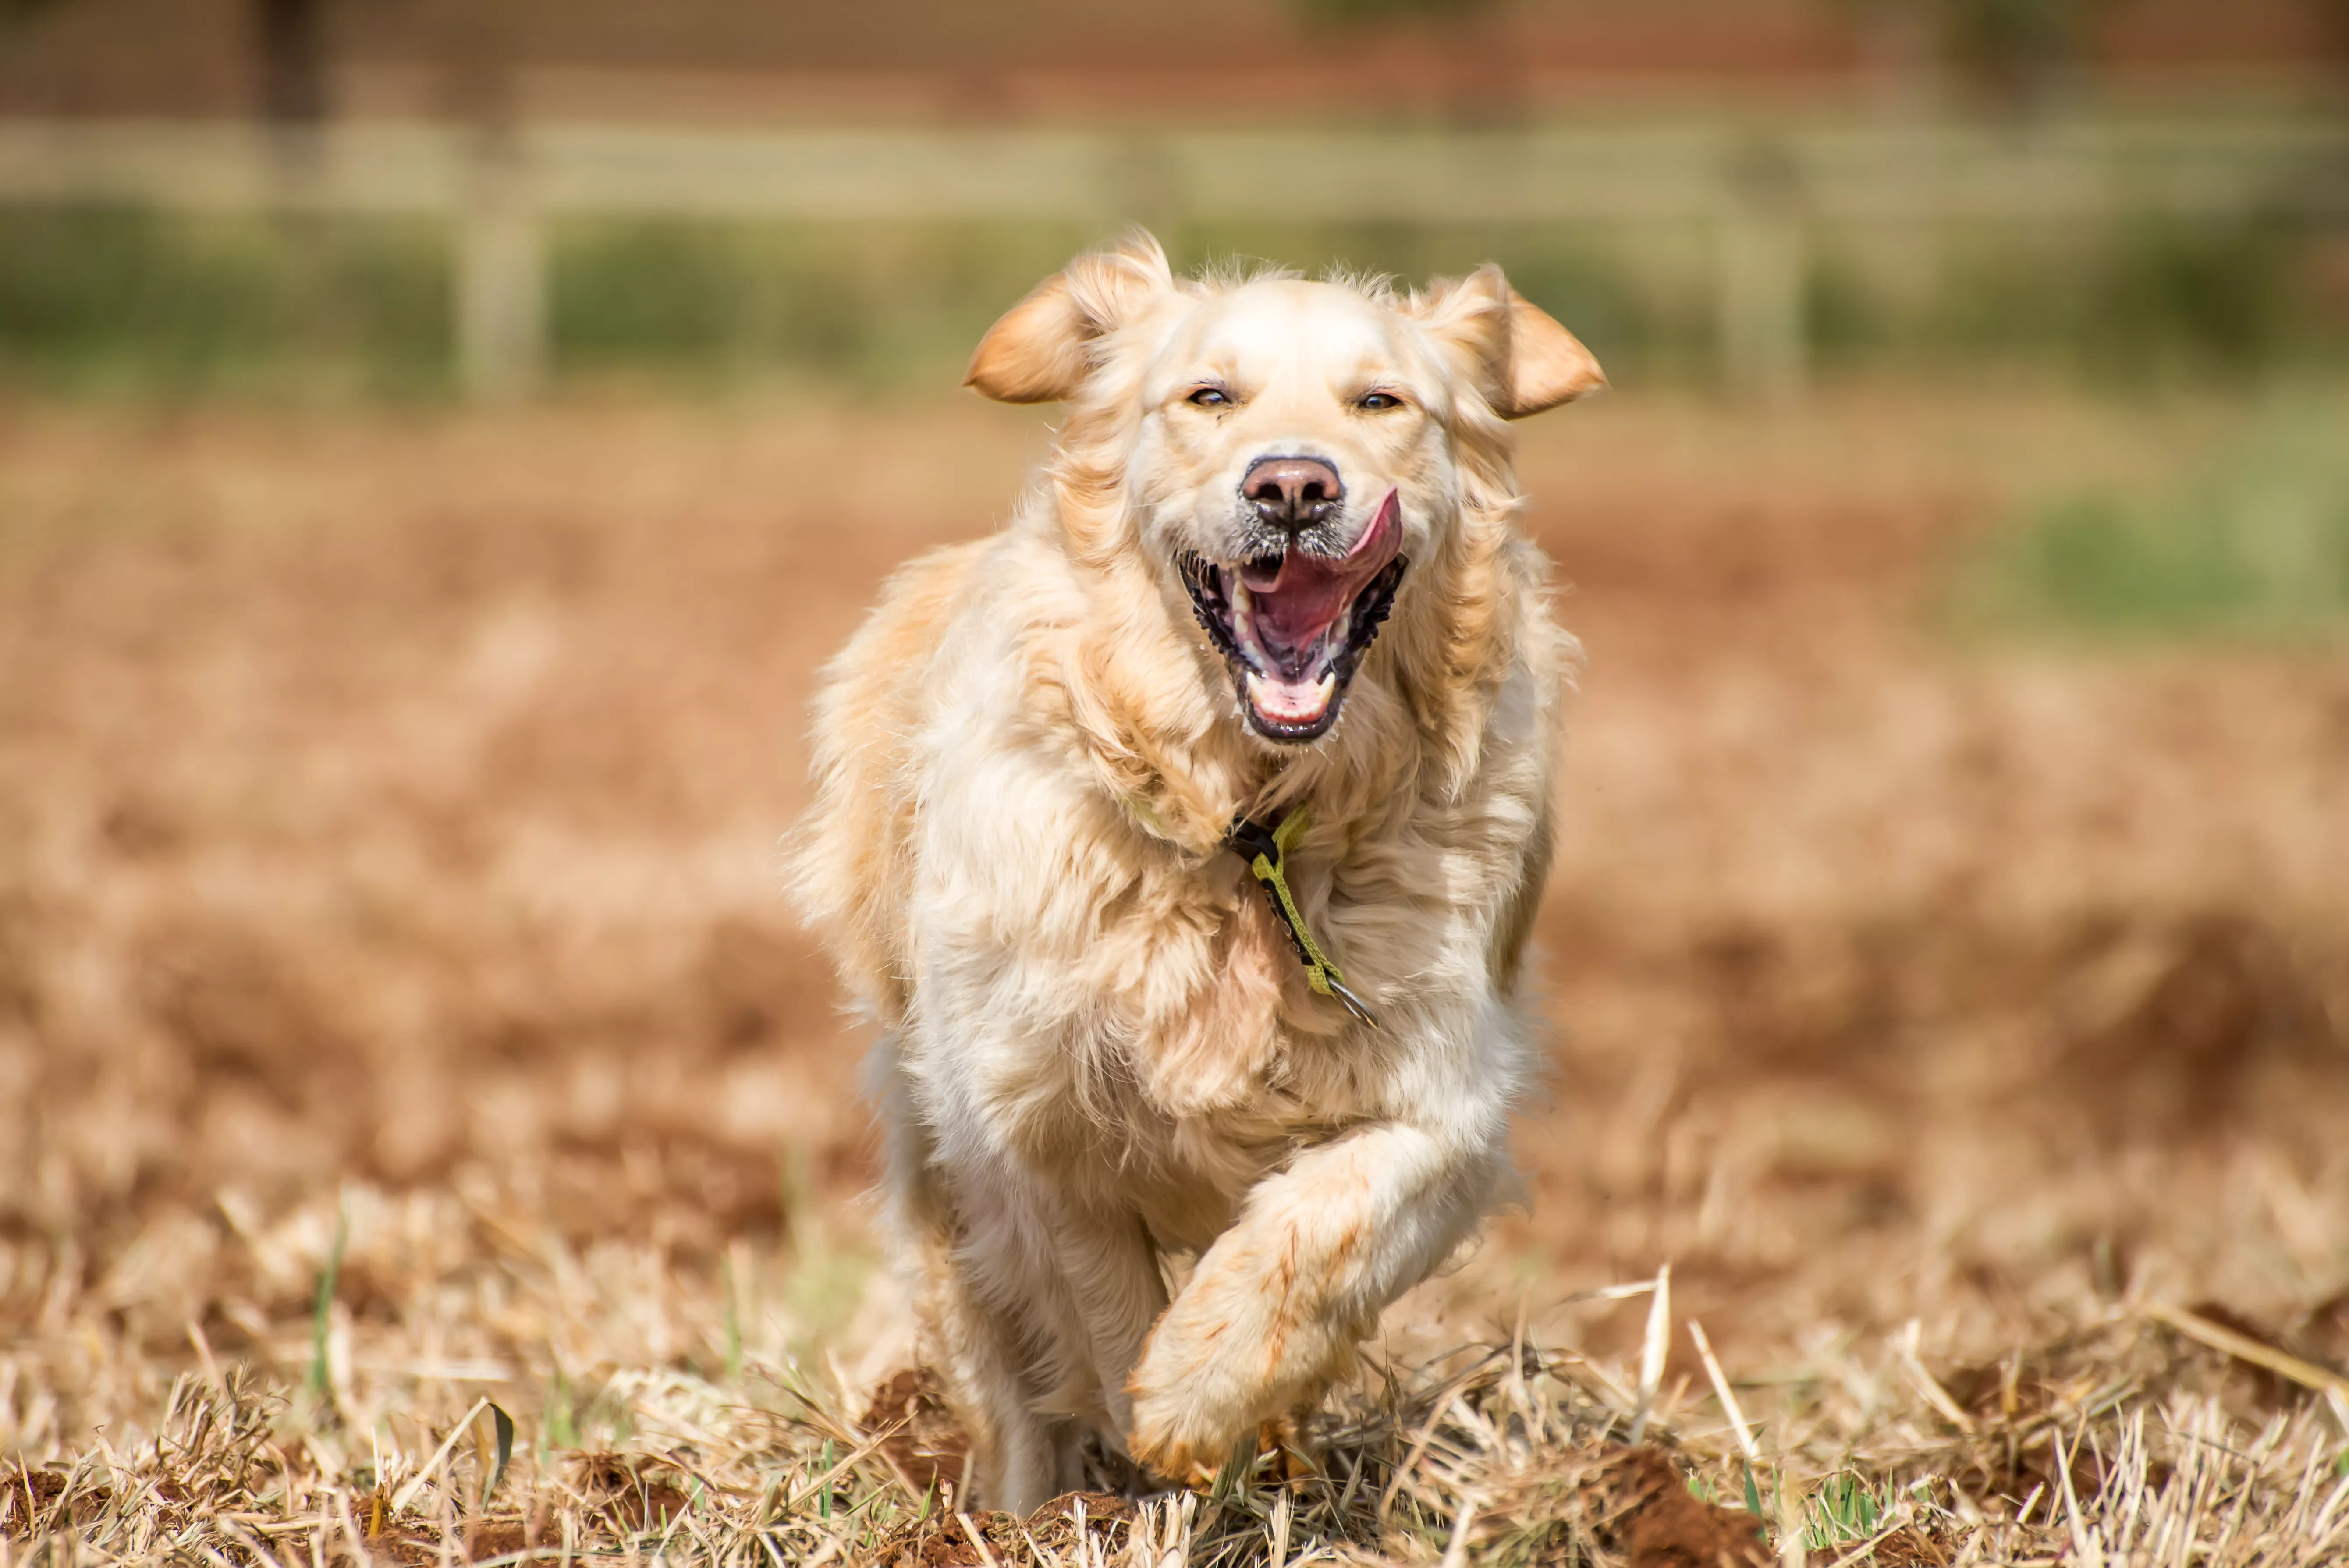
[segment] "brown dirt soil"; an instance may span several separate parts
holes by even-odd
[[[1603,1473],[1595,1490],[1600,1544],[1622,1553],[1631,1568],[1762,1568],[1773,1556],[1763,1537],[1760,1520],[1702,1501],[1689,1492],[1686,1476],[1659,1449],[1640,1448],[1628,1450]]]
[[[5,1476],[5,1484],[0,1484],[0,1524],[5,1524],[9,1535],[21,1539],[28,1538],[48,1522],[57,1501],[67,1491],[66,1478],[45,1470],[34,1470],[20,1460],[13,1475]]]
[[[858,1426],[867,1436],[885,1436],[880,1448],[914,1492],[925,1493],[947,1488],[958,1494],[962,1490],[968,1447],[967,1436],[948,1408],[934,1377],[925,1369],[902,1368],[876,1387]]]
[[[1087,1560],[1076,1553],[1081,1539],[1112,1553],[1124,1545],[1137,1511],[1133,1501],[1112,1493],[1071,1492],[1044,1503],[1027,1518],[1002,1511],[936,1514],[896,1527],[875,1546],[871,1560],[875,1568],[1041,1568],[1045,1563]]]
[[[590,1511],[606,1514],[617,1527],[629,1531],[657,1530],[686,1512],[690,1476],[666,1465],[646,1462],[632,1455],[606,1452],[578,1455],[573,1462],[572,1486]]]
[[[561,407],[492,416],[10,408],[0,418],[0,1448],[47,1453],[212,1357],[304,1376],[317,1276],[347,1222],[326,1371],[352,1409],[481,1384],[525,1416],[623,1367],[709,1371],[781,1345],[888,1346],[853,1201],[874,1171],[855,1026],[778,895],[774,849],[802,801],[809,682],[897,562],[999,518],[1043,438],[1033,411],[940,405]],[[2228,417],[2210,408],[2114,414],[2060,399],[1875,389],[1781,418],[1627,397],[1526,426],[1530,524],[1561,565],[1561,614],[1585,639],[1555,872],[1538,931],[1555,1072],[1521,1126],[1525,1208],[1410,1309],[1416,1329],[1454,1344],[1526,1309],[1544,1342],[1602,1356],[1637,1342],[1643,1308],[1562,1298],[1673,1263],[1674,1303],[1743,1367],[1820,1336],[1874,1346],[1921,1317],[1923,1365],[1982,1367],[2119,1299],[2215,1300],[2339,1367],[2349,1265],[2349,666],[2331,655],[2201,650],[2084,656],[1958,647],[1921,629],[1941,563],[2018,487],[2173,465]],[[1705,1377],[1682,1336],[1665,1385]]]

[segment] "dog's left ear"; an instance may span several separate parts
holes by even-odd
[[[1566,328],[1512,288],[1499,267],[1488,263],[1459,281],[1438,284],[1409,307],[1439,341],[1471,358],[1481,368],[1487,400],[1504,418],[1519,418],[1602,389],[1607,380],[1595,356]]]
[[[968,367],[964,384],[999,402],[1028,403],[1064,400],[1073,396],[1092,368],[1092,343],[1134,317],[1154,294],[1174,289],[1170,265],[1159,243],[1146,232],[1135,230],[1116,244],[1076,258],[1065,270],[1044,282],[995,323],[980,342]]]

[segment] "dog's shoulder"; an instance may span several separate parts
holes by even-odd
[[[936,684],[929,678],[992,539],[935,549],[906,564],[889,579],[875,607],[825,671],[815,706],[812,741],[814,799],[802,823],[791,856],[790,886],[805,919],[831,944],[848,985],[888,1023],[903,1016],[905,971],[900,901],[916,796],[907,750],[927,720]]]

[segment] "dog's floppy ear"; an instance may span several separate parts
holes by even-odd
[[[994,324],[980,342],[968,367],[964,384],[994,399],[1016,404],[1063,400],[1073,395],[1092,367],[1091,347],[1094,340],[1129,321],[1154,295],[1174,287],[1170,266],[1157,241],[1139,229],[1112,246],[1077,257],[1064,271],[1047,280]]]
[[[1521,418],[1604,387],[1607,379],[1594,356],[1562,325],[1512,288],[1498,266],[1487,263],[1463,279],[1437,284],[1413,303],[1425,327],[1440,340],[1466,353],[1484,367],[1486,396],[1495,411],[1506,418]]]

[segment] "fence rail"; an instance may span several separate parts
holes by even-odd
[[[355,125],[295,139],[237,125],[0,123],[0,202],[132,204],[190,211],[273,210],[444,215],[453,225],[457,360],[478,396],[517,396],[533,383],[544,354],[543,220],[582,214],[843,220],[1013,218],[1115,226],[1133,220],[1392,221],[1430,223],[1713,224],[1723,369],[1742,384],[1781,392],[1800,383],[1806,342],[1801,300],[1806,232],[1816,223],[1899,224],[2096,222],[2138,211],[2209,222],[2264,211],[2349,218],[2349,125],[2301,119],[2248,121],[2092,120],[2011,128],[1961,126],[1553,127],[1481,132],[1278,131],[1128,134],[1041,130],[802,130],[748,133],[577,126],[532,127],[495,139],[436,126]]]

